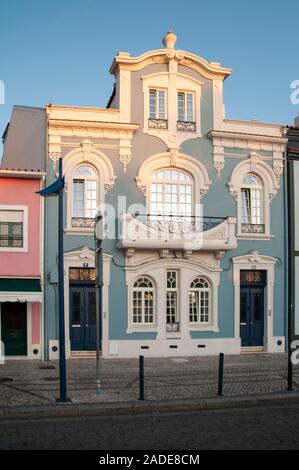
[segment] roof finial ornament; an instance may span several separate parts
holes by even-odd
[[[162,41],[165,48],[168,49],[174,49],[175,44],[177,39],[177,37],[170,29],[165,36],[164,36]]]

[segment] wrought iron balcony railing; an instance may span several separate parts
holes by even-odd
[[[252,234],[257,233],[265,233],[265,225],[263,224],[258,224],[242,223],[241,226],[241,232],[244,233],[248,233]]]
[[[160,214],[143,214],[135,213],[134,216],[136,218],[141,222],[151,228],[162,232],[166,232],[176,234],[186,234],[194,232],[203,232],[215,227],[221,223],[225,220],[225,218],[219,217],[205,217],[187,216],[168,214],[170,215]]]
[[[168,120],[164,119],[159,119],[149,118],[148,121],[148,127],[154,129],[167,129],[168,127]]]
[[[178,131],[191,132],[196,132],[196,124],[195,122],[185,121],[177,121],[177,129]]]
[[[95,226],[95,218],[76,217],[72,217],[72,227],[77,228],[94,228]]]

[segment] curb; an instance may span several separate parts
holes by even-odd
[[[244,397],[240,396],[226,397],[210,398],[194,400],[158,401],[150,401],[119,403],[100,403],[68,404],[37,406],[30,406],[0,407],[0,421],[37,419],[56,418],[104,416],[129,415],[135,415],[153,413],[160,413],[197,411],[227,409],[237,409],[264,406],[278,406],[299,404],[299,392],[285,392],[285,393],[262,395],[255,395]]]

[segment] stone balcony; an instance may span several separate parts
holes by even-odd
[[[237,242],[235,234],[236,230],[236,217],[230,217],[221,218],[217,217],[193,217],[174,216],[144,215],[124,213],[120,217],[120,233],[118,247],[122,249],[144,249],[148,250],[177,249],[187,252],[198,251],[217,251],[221,252],[233,249],[237,247]]]

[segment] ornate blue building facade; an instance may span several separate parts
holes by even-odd
[[[43,113],[47,131],[47,152],[45,156],[46,186],[54,181],[57,168],[57,158],[62,157],[66,182],[65,205],[65,283],[66,338],[68,355],[82,355],[95,349],[94,217],[99,207],[107,211],[107,228],[104,243],[101,344],[102,353],[104,357],[157,356],[175,356],[226,353],[237,354],[243,351],[283,352],[285,348],[286,324],[285,230],[284,171],[285,130],[282,126],[252,121],[241,121],[224,118],[223,83],[232,71],[216,62],[208,62],[195,54],[175,49],[176,36],[169,31],[163,39],[164,48],[147,52],[137,57],[121,51],[114,59],[110,71],[115,77],[115,86],[107,107],[103,109],[48,105]],[[48,198],[45,202],[45,296],[44,300],[45,358],[56,358],[58,353],[57,276],[57,206],[54,200]]]

